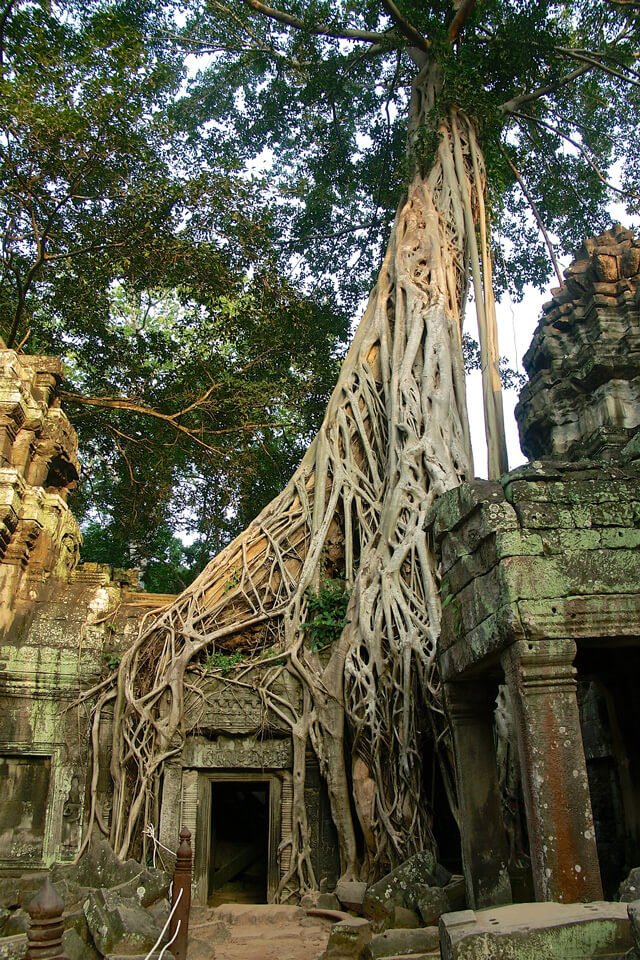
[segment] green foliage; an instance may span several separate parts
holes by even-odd
[[[305,624],[305,631],[309,638],[312,652],[317,652],[328,646],[337,639],[348,622],[346,614],[350,594],[343,580],[328,579],[322,582],[317,593],[309,589],[306,594],[308,617]]]
[[[321,420],[350,324],[371,284],[407,177],[407,111],[416,66],[407,39],[379,0],[286,0],[285,11],[302,21],[293,29],[245,4],[111,0],[60,0],[56,3],[8,3],[0,26],[0,331],[8,343],[66,358],[69,394],[94,397],[96,406],[64,398],[79,435],[85,479],[74,505],[89,533],[85,557],[142,566],[147,587],[177,590],[205,560],[228,542],[285,483]],[[448,41],[451,0],[401,0],[400,12],[428,40],[443,77],[438,99],[413,141],[414,159],[427,171],[438,144],[437,121],[452,105],[466,111],[476,123],[487,165],[497,287],[519,297],[526,283],[547,284],[549,256],[512,169],[516,167],[561,253],[607,225],[608,178],[616,167],[628,213],[640,212],[638,21],[632,6],[592,0],[548,4],[527,0],[488,0],[475,6],[458,43]],[[321,23],[339,34],[351,28],[380,34],[377,44],[315,32]],[[510,112],[503,105],[541,86],[550,91]],[[194,546],[185,549],[175,534],[196,531]],[[561,79],[581,65],[591,68],[564,85]]]
[[[345,308],[352,311],[369,288],[406,178],[406,120],[410,84],[417,71],[406,42],[382,3],[371,1],[325,3],[289,0],[285,11],[303,20],[303,29],[292,29],[245,6],[228,14],[221,5],[191,2],[183,42],[216,51],[213,61],[192,81],[180,108],[197,116],[201,128],[214,115],[218,121],[208,136],[210,146],[240,165],[260,158],[270,164],[271,188],[281,193],[282,244],[299,260],[299,276],[308,284],[332,285]],[[606,201],[617,196],[603,183],[614,165],[620,170],[628,213],[639,212],[640,192],[637,55],[640,29],[634,7],[596,0],[550,4],[527,0],[490,0],[476,5],[458,42],[452,44],[447,36],[454,6],[447,0],[403,0],[398,9],[429,40],[429,54],[440,65],[442,84],[437,103],[413,141],[414,160],[427,170],[438,143],[438,120],[454,105],[475,120],[486,160],[494,235],[495,270],[498,287],[519,298],[527,282],[545,287],[551,273],[549,256],[508,162],[516,165],[561,253],[572,253],[579,240],[607,225]],[[378,31],[384,39],[376,45],[313,34],[321,22],[339,32],[354,28]],[[515,115],[504,110],[504,103],[544,86],[549,92],[522,105]],[[593,68],[564,85],[561,80],[585,62],[583,56],[593,59]]]
[[[233,669],[242,663],[244,658],[242,653],[238,652],[227,654],[217,651],[208,656],[204,662],[205,671],[219,673],[225,676],[229,675]]]
[[[205,537],[209,556],[222,546],[288,476],[322,416],[348,322],[330,290],[302,290],[289,274],[290,253],[274,243],[279,231],[277,204],[265,178],[243,172],[226,152],[213,150],[181,96],[185,76],[184,51],[179,42],[180,5],[120,0],[63,0],[55,4],[10,4],[0,24],[0,331],[9,346],[26,339],[26,350],[63,356],[67,375],[65,406],[78,432],[84,480],[72,506],[88,530],[84,558],[143,568],[147,589],[180,590],[202,563]],[[174,534],[184,529],[199,534],[193,548],[184,548]]]
[[[105,667],[110,673],[117,669],[121,660],[121,655],[113,651],[104,651],[102,655],[102,660]]]

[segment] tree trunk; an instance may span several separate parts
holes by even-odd
[[[255,662],[265,703],[291,729],[294,745],[294,823],[291,866],[279,893],[283,897],[314,884],[304,803],[304,755],[308,742],[314,748],[326,781],[339,840],[343,877],[354,878],[360,869],[351,803],[352,764],[362,793],[355,798],[367,843],[365,867],[373,876],[433,843],[432,817],[422,794],[422,742],[429,729],[443,730],[435,656],[441,613],[436,568],[425,530],[426,516],[436,497],[473,474],[466,405],[460,330],[470,267],[480,323],[492,432],[492,469],[503,468],[491,352],[491,296],[483,165],[473,126],[463,114],[453,109],[442,121],[433,160],[425,173],[419,163],[398,212],[378,280],[343,366],[320,431],[288,486],[164,613],[142,626],[135,649],[121,661],[112,768],[121,771],[115,783],[113,842],[123,852],[139,826],[139,791],[151,790],[163,755],[180,743],[194,723],[185,709],[184,679],[190,666],[215,650],[242,648],[249,654],[268,646],[286,665],[264,670],[269,658]],[[338,568],[351,591],[347,625],[334,642],[328,665],[310,650],[305,631],[309,590]],[[411,107],[412,143],[433,109],[438,85],[437,69],[427,64],[416,79]],[[273,690],[284,668],[303,687],[302,711],[297,711]],[[241,674],[226,681],[243,686],[247,679]],[[192,670],[189,683],[205,685]],[[170,690],[170,710],[163,699]]]

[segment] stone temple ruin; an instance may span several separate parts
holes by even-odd
[[[454,750],[461,827],[444,814],[435,834],[450,870],[463,874],[469,909],[530,901],[585,902],[616,899],[619,884],[640,861],[640,757],[636,746],[640,707],[636,686],[640,663],[640,243],[620,226],[586,243],[545,308],[524,363],[529,377],[517,409],[522,446],[530,462],[495,481],[471,481],[441,497],[430,514],[430,531],[441,563],[443,612],[439,665]],[[79,562],[81,535],[65,500],[78,479],[76,436],[56,398],[63,371],[58,360],[0,352],[0,500],[0,589],[3,602],[0,623],[0,879],[75,859],[88,817],[90,709],[71,707],[79,693],[99,684],[132,640],[142,616],[173,598],[141,592],[135,572]],[[287,866],[285,841],[291,830],[292,750],[289,730],[265,718],[260,696],[212,682],[210,709],[165,770],[157,836],[171,850],[183,823],[194,835],[194,899],[204,905],[212,896],[270,901]],[[333,889],[338,869],[335,835],[320,770],[308,759],[306,798],[312,824],[314,869]],[[105,774],[96,787],[101,820],[108,828],[111,784]],[[104,724],[97,747],[108,754],[111,730]],[[288,699],[300,695],[283,681],[279,694]]]

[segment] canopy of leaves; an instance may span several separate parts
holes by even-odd
[[[443,78],[441,99],[417,144],[415,160],[428,163],[437,135],[438,116],[453,104],[467,112],[477,124],[488,167],[498,287],[519,296],[526,282],[544,286],[550,274],[549,255],[537,223],[526,210],[532,205],[563,253],[572,251],[582,239],[607,225],[606,201],[621,196],[631,213],[640,210],[640,170],[637,157],[640,80],[639,62],[640,32],[637,5],[603,0],[544,2],[537,0],[468,0],[458,5],[465,29],[452,40],[453,5],[449,1],[391,0],[287,0],[279,11],[254,0],[238,4],[191,0],[189,20],[179,40],[186,48],[210,55],[210,63],[191,84],[179,107],[199,123],[211,151],[224,154],[237,164],[272,160],[272,188],[279,190],[287,215],[281,241],[299,262],[298,273],[309,286],[332,282],[347,309],[352,309],[372,283],[381,247],[412,164],[406,157],[406,123],[409,89],[419,57],[430,56],[440,62]]]
[[[607,224],[606,201],[616,195],[632,213],[640,210],[638,8],[630,1],[462,0],[455,15],[449,0],[286,0],[282,11],[253,0],[230,4],[212,0],[6,0],[0,7],[0,332],[9,346],[62,355],[68,364],[67,406],[79,430],[86,482],[75,508],[104,532],[100,548],[94,525],[88,558],[104,554],[145,567],[181,547],[171,539],[179,528],[195,530],[212,554],[281,487],[319,422],[348,324],[372,283],[394,212],[415,164],[427,168],[435,146],[439,116],[455,105],[474,118],[487,162],[497,284],[518,297],[527,281],[543,286],[549,277],[549,236],[564,252]],[[436,58],[443,76],[439,100],[407,151],[407,112],[412,80],[425,57]]]
[[[307,295],[293,287],[274,241],[278,227],[264,183],[205,148],[187,114],[176,107],[185,78],[183,50],[172,41],[176,11],[169,4],[73,0],[51,3],[7,2],[0,14],[0,209],[2,240],[0,263],[0,331],[7,345],[64,357],[67,373],[65,405],[79,432],[84,478],[75,509],[91,522],[84,558],[144,567],[147,587],[170,588],[151,575],[149,566],[181,547],[172,535],[182,527],[199,532],[214,550],[285,481],[317,426],[335,375],[335,359],[346,331],[345,315],[334,308],[332,290]],[[179,562],[173,588],[184,584]],[[185,562],[197,562],[195,546]]]

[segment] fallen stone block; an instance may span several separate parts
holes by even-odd
[[[363,882],[353,881],[339,881],[334,892],[336,897],[340,902],[344,908],[358,914],[362,912],[363,904],[367,889],[367,884]]]
[[[214,960],[215,956],[215,950],[212,944],[209,940],[197,938],[190,938],[188,944],[187,955],[190,960]]]
[[[422,926],[420,915],[415,910],[397,905],[394,907],[393,922],[392,926],[397,929],[415,929]]]
[[[6,919],[3,928],[3,937],[14,936],[26,932],[30,925],[30,917],[24,908],[19,909],[12,911]]]
[[[3,934],[3,929],[6,922],[11,915],[11,911],[7,908],[0,906],[0,936],[4,935]]]
[[[0,905],[11,909],[26,906],[39,891],[46,877],[46,872],[32,873],[16,877],[8,877],[0,878]]]
[[[629,919],[631,927],[631,933],[636,953],[640,958],[640,899],[628,904],[627,909]]]
[[[360,960],[364,949],[371,940],[372,934],[370,922],[363,918],[353,917],[335,924],[331,929],[325,953],[323,955],[323,960]]]
[[[82,939],[75,929],[69,928],[63,933],[62,942],[64,952],[68,960],[100,960],[100,956],[94,948]]]
[[[416,907],[424,925],[427,926],[437,925],[439,919],[442,914],[451,912],[452,908],[447,892],[447,888],[435,887],[420,884],[415,886],[413,896]]]
[[[171,878],[164,871],[143,866],[135,860],[122,861],[116,855],[106,840],[101,840],[91,846],[76,864],[55,864],[51,870],[51,880],[67,906],[85,900],[91,890],[100,889],[108,889],[117,890],[124,899],[135,898],[146,907],[167,896]]]
[[[337,911],[342,910],[341,902],[335,894],[329,893],[320,893],[317,898],[314,907],[310,909]]]
[[[455,876],[442,888],[446,895],[450,906],[450,912],[463,910],[467,907],[465,881],[463,876]]]
[[[640,899],[640,866],[632,869],[626,879],[621,882],[619,889],[619,899],[623,902],[631,902]]]
[[[91,938],[83,908],[64,912],[63,917],[64,930],[74,930],[84,942],[88,942]]]
[[[84,905],[84,911],[88,926],[96,946],[102,955],[115,954],[128,956],[146,953],[154,947],[160,932],[151,915],[134,898],[124,899],[118,893],[111,890],[100,889],[91,893]]]
[[[543,960],[591,960],[595,958],[620,958],[632,947],[631,925],[628,920],[626,904],[598,902],[581,904],[535,903],[517,904],[478,911],[468,910],[444,915],[440,920],[440,947],[442,960]]]
[[[231,939],[231,934],[228,924],[221,920],[209,920],[195,924],[190,924],[189,929],[190,939],[205,941],[209,943],[224,943]]]
[[[439,941],[439,932],[437,926],[418,929],[402,929],[390,930],[374,935],[364,951],[362,960],[379,960],[383,958],[418,956],[422,954],[427,954],[438,949]]]
[[[393,924],[394,905],[415,909],[416,903],[414,893],[416,885],[437,886],[445,886],[451,879],[451,875],[445,868],[438,864],[434,855],[426,850],[410,858],[389,874],[367,889],[363,904],[363,914],[372,921],[378,931]]]
[[[15,936],[0,938],[0,960],[24,960],[27,950],[27,939],[25,934],[20,934]]]

